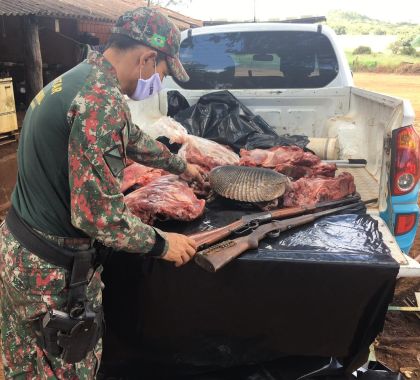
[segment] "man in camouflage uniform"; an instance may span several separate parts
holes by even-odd
[[[158,11],[148,8],[141,8],[125,14],[118,20],[108,48],[103,54],[91,52],[86,60],[48,85],[34,98],[25,117],[18,153],[19,169],[17,182],[12,198],[12,206],[18,216],[43,238],[58,246],[75,251],[88,249],[95,240],[111,248],[157,257],[174,262],[178,266],[186,262],[195,254],[196,246],[192,240],[182,235],[164,232],[144,224],[126,208],[120,189],[123,169],[128,159],[200,180],[201,174],[196,166],[188,164],[142,132],[131,120],[130,113],[123,94],[133,94],[139,78],[148,79],[156,70],[162,76],[169,74],[181,81],[189,80],[178,58],[180,34],[174,24]],[[69,271],[46,261],[23,247],[9,229],[6,221],[0,229],[0,278],[1,340],[6,378],[33,379],[90,379],[95,377],[101,354],[101,340],[85,359],[75,364],[66,363],[61,358],[53,356],[37,343],[34,321],[51,309],[65,310],[68,295]],[[101,266],[91,271],[87,294],[94,304],[101,305]]]

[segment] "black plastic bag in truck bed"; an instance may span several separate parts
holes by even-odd
[[[301,135],[279,135],[261,116],[253,114],[250,110],[228,91],[224,90],[209,93],[201,97],[196,104],[188,108],[183,109],[173,116],[175,120],[179,122],[187,129],[190,134],[212,140],[224,145],[228,145],[238,152],[243,148],[249,150],[259,148],[270,148],[276,146],[281,146],[296,145],[303,148],[309,143],[308,137]],[[172,96],[181,96],[174,94]]]

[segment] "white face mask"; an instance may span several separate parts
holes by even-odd
[[[134,92],[130,97],[131,99],[139,101],[146,99],[161,90],[163,86],[159,75],[156,71],[156,61],[155,63],[155,72],[150,78],[146,79],[141,79],[141,69],[140,72],[140,78],[138,81],[136,88]]]

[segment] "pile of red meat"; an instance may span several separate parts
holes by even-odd
[[[188,136],[188,138],[177,154],[190,163],[195,164],[200,166],[207,172],[218,166],[231,165],[239,165],[239,156],[229,148],[213,141],[204,139],[204,138],[193,136]]]
[[[162,169],[157,169],[145,166],[134,162],[124,169],[123,178],[123,182],[121,186],[121,192],[123,193],[127,190],[135,185],[142,186],[146,185],[155,179],[160,177],[169,173]]]
[[[279,172],[288,176],[295,180],[304,177],[314,177],[319,176],[334,177],[337,165],[333,164],[323,163],[317,156],[296,146],[280,146],[267,149],[255,149],[250,151],[243,149],[240,152],[240,165],[247,166],[258,166],[266,168],[272,168]]]
[[[345,172],[335,177],[323,177],[301,178],[296,181],[291,183],[290,187],[283,196],[283,204],[285,207],[289,207],[305,205],[312,205],[320,202],[332,200],[339,200],[355,192],[356,190],[353,176],[349,173]]]
[[[197,198],[188,184],[175,175],[164,175],[154,179],[150,182],[142,187],[132,192],[125,197],[125,202],[130,210],[136,215],[145,223],[152,224],[157,220],[166,220],[170,219],[175,220],[189,221],[197,218],[203,213],[205,205],[205,200]]]
[[[286,175],[294,180],[286,191],[283,197],[283,203],[286,207],[305,205],[312,205],[324,201],[341,199],[355,192],[354,177],[350,174],[345,172],[335,178],[336,165],[322,162],[317,156],[298,147],[294,146],[287,146],[268,149],[241,150],[240,155],[240,165],[249,166],[255,166],[271,168],[281,173]]]
[[[172,140],[183,144],[178,154],[188,162],[200,166],[207,172],[217,166],[232,165],[255,166],[273,169],[291,178],[292,182],[282,198],[284,206],[310,205],[323,201],[340,199],[355,192],[354,178],[348,172],[335,177],[336,165],[322,162],[317,156],[296,146],[280,146],[269,149],[240,150],[240,157],[229,148],[212,141],[190,135],[180,126],[173,125],[169,117],[158,124],[154,126],[153,132],[159,135],[164,135]],[[204,212],[205,200],[198,199],[196,195],[204,196],[208,194],[209,189],[206,185],[188,184],[177,176],[172,175],[161,169],[156,169],[133,163],[124,170],[124,179],[120,191],[125,192],[130,189],[136,189],[125,197],[126,203],[132,212],[138,216],[146,223],[152,224],[157,219],[163,220],[172,219],[188,221],[198,217]]]
[[[144,223],[153,224],[156,219],[162,220],[171,219],[187,221],[197,219],[204,211],[205,200],[198,199],[196,195],[203,197],[207,196],[210,189],[208,184],[191,183],[190,186],[177,176],[172,175],[161,169],[154,169],[137,163],[133,163],[124,170],[123,182],[121,186],[121,192],[125,192],[134,186],[139,188],[126,196],[125,200],[127,205],[133,213],[141,218]],[[207,172],[217,166],[230,165],[239,165],[239,156],[230,149],[212,141],[194,136],[187,136],[178,154],[188,162],[201,166]]]

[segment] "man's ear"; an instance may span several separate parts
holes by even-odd
[[[140,65],[143,67],[150,59],[155,60],[156,60],[157,54],[157,52],[153,50],[147,50],[141,55],[140,60]]]

